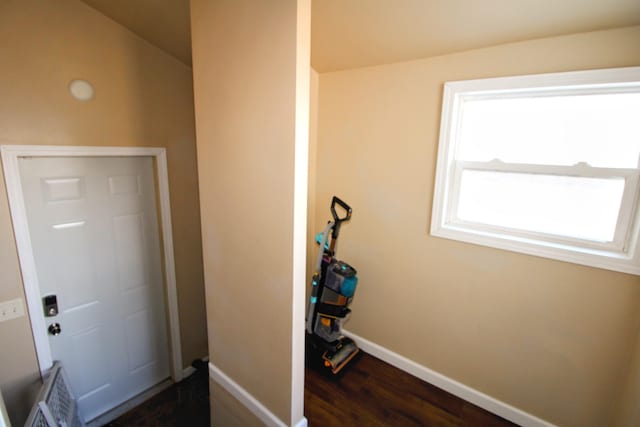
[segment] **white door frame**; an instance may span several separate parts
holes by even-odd
[[[19,171],[19,157],[127,157],[140,156],[153,157],[156,161],[162,235],[164,258],[164,272],[166,283],[165,293],[169,320],[169,335],[171,346],[171,376],[175,382],[180,381],[183,375],[178,307],[173,246],[167,165],[165,148],[125,147],[53,146],[25,145],[1,145],[0,150],[14,232],[29,314],[40,371],[43,378],[53,365],[52,357],[42,305],[36,268],[27,220],[26,210]]]

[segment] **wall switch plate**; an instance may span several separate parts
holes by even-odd
[[[13,300],[7,301],[0,303],[0,322],[12,319],[23,316],[25,314],[22,299],[18,298]]]

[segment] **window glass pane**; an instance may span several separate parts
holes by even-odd
[[[624,178],[606,179],[487,171],[463,170],[457,216],[461,220],[516,229],[584,239],[600,242],[609,242],[613,240],[624,187]]]
[[[512,98],[464,101],[462,108],[459,145],[456,160],[487,161],[497,158],[505,162],[559,165],[573,165],[579,162],[586,162],[593,166],[632,168],[638,167],[640,148],[640,93],[611,94]]]

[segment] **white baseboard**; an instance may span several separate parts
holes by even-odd
[[[209,372],[210,378],[218,384],[239,401],[258,418],[269,427],[289,427],[286,423],[281,420],[245,389],[230,378],[216,366],[209,362]],[[307,427],[307,419],[304,417],[294,425],[296,427]]]
[[[415,362],[388,349],[348,331],[342,330],[345,335],[355,340],[359,347],[364,351],[390,364],[403,371],[408,373],[488,411],[524,427],[556,427],[555,425],[503,402],[454,380]]]
[[[195,373],[196,369],[192,366],[191,365],[189,366],[184,368],[183,370],[183,374],[182,379],[185,379]],[[202,357],[201,360],[206,363],[208,363],[209,359],[209,356],[204,356],[206,357]]]
[[[192,375],[196,370],[193,366],[189,366],[183,369],[183,377],[181,378],[185,379]]]

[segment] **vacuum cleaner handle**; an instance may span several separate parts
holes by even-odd
[[[333,253],[335,245],[335,240],[338,238],[341,222],[350,220],[352,214],[352,210],[350,206],[334,195],[333,197],[330,209],[334,220],[334,224],[332,235],[331,250]],[[337,213],[335,208],[337,203],[346,213],[344,217],[340,218]]]
[[[333,217],[336,224],[340,222],[350,220],[352,214],[352,210],[350,206],[336,196],[333,196],[331,207],[331,212]],[[344,217],[342,218],[339,217],[335,209],[336,204],[337,204],[344,209],[346,213]]]

